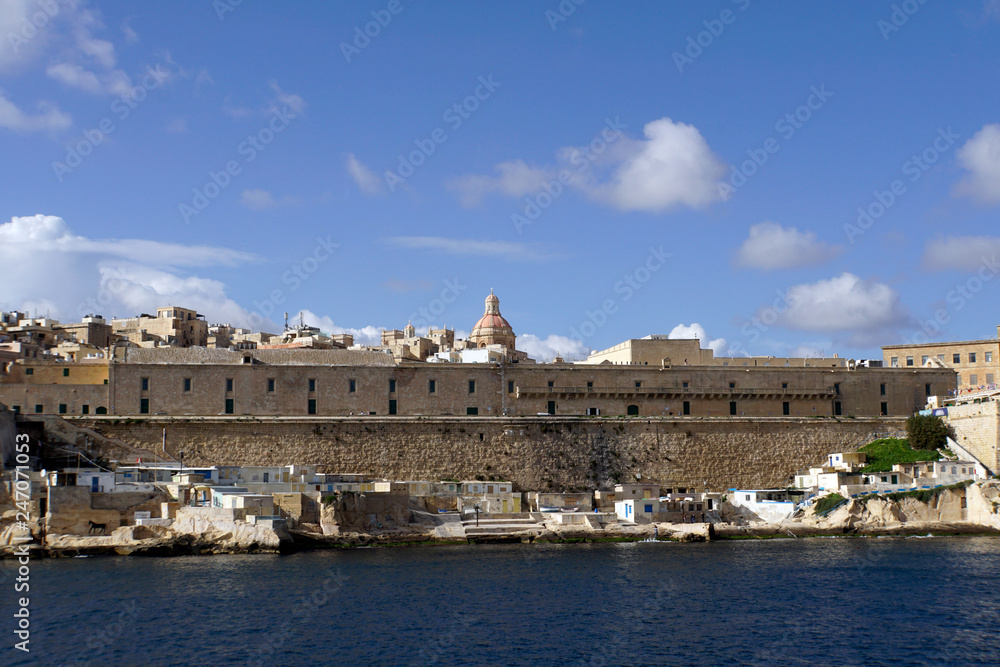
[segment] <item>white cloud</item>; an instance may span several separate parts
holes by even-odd
[[[128,21],[125,21],[121,27],[126,44],[136,44],[139,40],[139,36],[135,31],[130,25]]]
[[[713,339],[709,338],[703,326],[698,323],[693,323],[690,325],[679,324],[671,330],[667,337],[670,339],[698,339],[704,348],[712,349],[716,356],[725,356],[727,349],[727,342],[725,338]]]
[[[289,196],[285,196],[279,200],[274,198],[271,192],[260,189],[248,189],[243,191],[241,198],[241,204],[252,210],[261,210],[286,206],[291,206],[300,204],[301,200],[295,197]]]
[[[5,278],[0,283],[0,308],[22,310],[38,304],[38,298],[49,298],[44,304],[54,318],[72,321],[87,313],[128,316],[152,310],[167,303],[186,304],[213,318],[225,318],[241,324],[250,323],[249,313],[226,296],[221,282],[181,273],[183,267],[227,265],[233,266],[259,260],[255,255],[226,248],[182,245],[135,239],[115,240],[97,240],[75,235],[65,221],[55,216],[37,215],[13,218],[0,226],[0,265],[5,266]]]
[[[588,357],[590,350],[582,341],[554,334],[542,339],[538,336],[531,334],[518,334],[516,342],[517,349],[527,352],[532,359],[541,362],[551,362],[557,354],[567,361],[583,360]]]
[[[278,111],[278,103],[287,106],[292,113],[299,114],[304,111],[306,104],[303,98],[296,94],[287,93],[280,88],[275,80],[270,80],[269,85],[276,94],[276,100],[269,111],[273,112]]]
[[[1000,204],[1000,124],[986,125],[959,149],[956,154],[959,164],[969,172],[954,188],[954,194],[962,196],[969,196],[983,203],[990,204]]]
[[[766,221],[752,226],[749,231],[749,236],[743,243],[737,252],[736,261],[739,266],[767,270],[793,268],[818,264],[828,261],[843,251],[843,246],[832,246],[817,240],[816,233],[801,231],[793,227],[783,227],[779,224]]]
[[[770,311],[759,313],[758,317],[764,322],[775,322],[789,329],[845,335],[852,345],[864,346],[878,343],[910,322],[910,318],[897,293],[889,285],[863,280],[852,273],[844,273],[839,276],[814,283],[797,285],[789,289],[780,303],[781,312]]]
[[[347,155],[346,167],[349,173],[361,191],[367,194],[377,194],[382,192],[384,187],[383,181],[373,172],[358,160],[353,153]]]
[[[521,160],[515,160],[498,164],[495,169],[498,172],[496,176],[470,175],[459,178],[448,184],[448,188],[458,193],[462,204],[466,206],[477,206],[489,193],[498,192],[506,196],[516,198],[539,191],[545,181],[553,176],[552,169],[531,167]]]
[[[696,127],[665,117],[645,124],[644,139],[630,139],[619,134],[610,139],[600,134],[603,148],[599,151],[588,146],[559,148],[556,163],[550,166],[529,166],[522,160],[510,160],[496,166],[497,175],[468,175],[452,181],[448,186],[457,192],[463,204],[474,205],[493,192],[516,198],[539,191],[543,184],[559,177],[563,184],[580,190],[592,199],[624,211],[662,211],[678,206],[701,208],[721,199],[718,183],[725,175],[726,165],[713,153]]]
[[[556,259],[559,255],[542,250],[535,246],[521,243],[500,241],[465,239],[453,239],[441,237],[420,236],[410,237],[391,237],[384,240],[391,245],[409,249],[438,251],[453,255],[466,256],[484,256],[499,257],[512,261],[540,261]]]
[[[985,265],[991,267],[996,265],[996,258],[1000,251],[1000,237],[978,237],[969,236],[965,237],[948,237],[928,241],[925,247],[922,263],[925,268],[931,270],[947,270],[951,269],[968,272],[976,272]]]
[[[55,131],[65,129],[72,124],[71,116],[44,102],[38,103],[38,113],[33,115],[25,113],[11,101],[7,99],[2,90],[0,90],[0,127],[20,132],[27,132],[43,130]]]
[[[608,183],[590,185],[588,189],[595,198],[609,203],[624,211],[660,211],[680,205],[699,209],[720,199],[720,193],[717,184],[726,172],[726,165],[713,154],[704,138],[694,126],[675,122],[666,117],[649,123],[644,127],[645,141],[629,142],[633,153],[616,168]]]

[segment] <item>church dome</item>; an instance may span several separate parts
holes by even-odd
[[[509,350],[514,350],[515,335],[511,326],[499,312],[499,299],[491,292],[485,301],[485,312],[475,325],[469,339],[478,347],[484,347],[490,344],[504,344]]]

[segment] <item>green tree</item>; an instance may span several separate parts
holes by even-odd
[[[907,419],[906,425],[908,441],[913,449],[940,449],[945,447],[947,438],[954,437],[954,432],[950,425],[945,424],[940,417],[928,415],[913,415]]]

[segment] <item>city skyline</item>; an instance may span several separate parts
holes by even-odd
[[[691,6],[510,3],[501,7],[431,7],[395,0],[345,7],[285,7],[278,15],[252,3],[210,2],[136,8],[105,3],[15,0],[0,11],[0,144],[10,156],[0,180],[0,256],[7,270],[0,292],[0,309],[44,313],[68,323],[91,311],[122,318],[169,304],[197,309],[214,321],[277,331],[286,311],[330,333],[351,332],[363,343],[410,321],[469,332],[492,286],[522,348],[541,361],[559,353],[571,360],[648,333],[699,338],[719,355],[879,357],[880,345],[993,338],[996,323],[982,316],[994,299],[1000,240],[993,224],[1000,193],[1000,120],[995,79],[1000,3],[977,1],[941,5],[906,2],[860,6],[851,14],[832,3],[776,8],[746,0]]]

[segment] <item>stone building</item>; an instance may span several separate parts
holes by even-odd
[[[958,373],[957,392],[962,393],[994,388],[1000,378],[1000,326],[997,326],[997,339],[918,344],[882,346],[884,366],[900,368],[931,367],[951,368]]]
[[[535,414],[668,417],[828,417],[908,415],[924,407],[929,396],[944,396],[955,387],[955,371],[933,367],[901,368],[691,365],[666,367],[650,365],[396,362],[390,353],[364,350],[226,350],[206,348],[118,348],[113,357],[81,376],[82,363],[19,360],[0,381],[0,401],[24,411],[71,414],[98,413],[97,407],[116,415],[251,415],[255,416],[432,415],[529,416]]]
[[[115,333],[137,345],[150,347],[161,345],[184,347],[205,347],[208,343],[209,326],[204,317],[194,310],[171,306],[158,308],[155,318],[143,313],[138,317],[112,320],[112,327]]]

